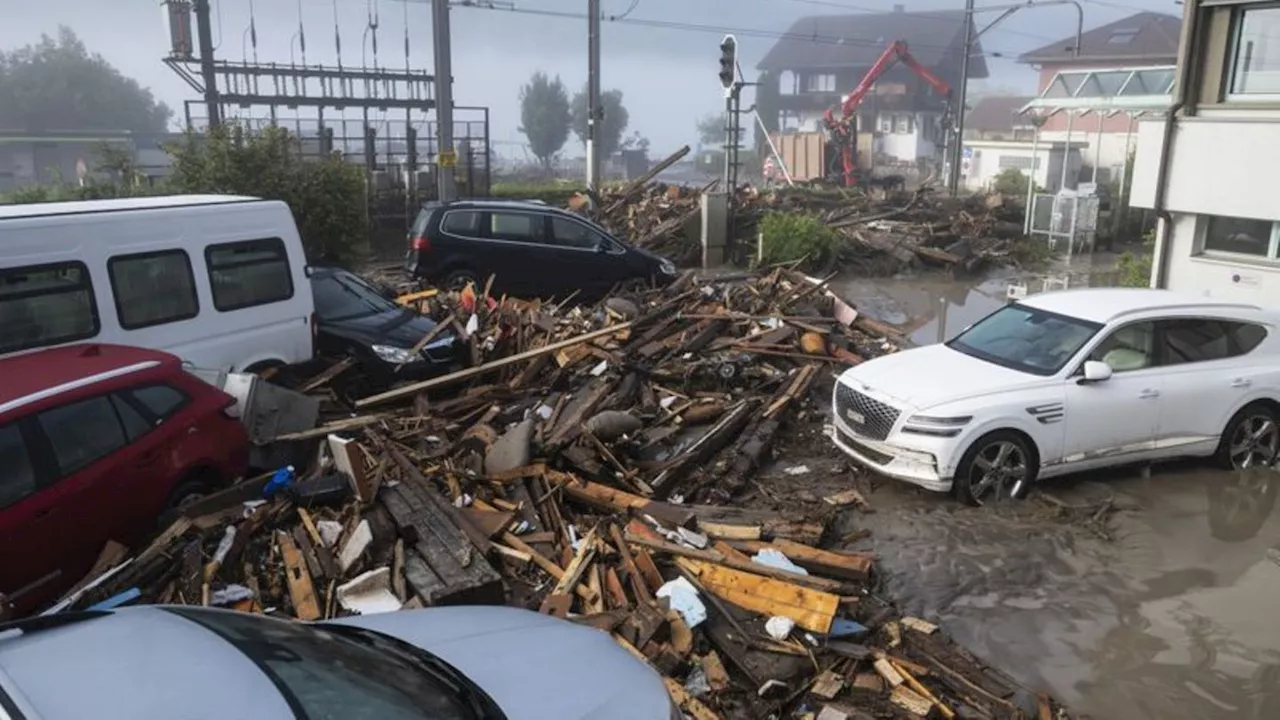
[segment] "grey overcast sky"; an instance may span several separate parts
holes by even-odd
[[[890,11],[892,0],[601,0],[606,19],[602,31],[602,87],[621,89],[630,117],[630,129],[649,138],[658,156],[696,139],[695,120],[723,105],[717,78],[717,45],[724,31],[739,31],[743,67],[748,76],[775,40],[748,33],[783,33],[798,16]],[[519,127],[518,91],[534,70],[561,76],[572,93],[586,81],[586,20],[536,14],[543,11],[584,15],[588,0],[494,0],[523,12],[463,7],[451,9],[456,103],[490,107],[493,138],[507,155],[524,140]],[[409,26],[410,65],[426,69],[432,67],[430,8],[427,2],[391,0],[213,0],[216,52],[223,59],[237,60],[245,56],[251,7],[256,20],[259,60],[285,62],[298,53],[295,36],[301,16],[309,62],[335,63],[335,13],[340,31],[344,66],[361,63],[362,39],[371,12],[377,11],[379,64],[404,67],[404,28]],[[42,33],[53,35],[60,23],[71,27],[91,49],[151,90],[178,112],[194,94],[161,60],[168,50],[168,33],[159,0],[0,0],[0,48],[11,49],[37,41]],[[992,76],[979,87],[999,87],[1029,93],[1034,90],[1035,73],[1014,61],[1017,55],[1074,33],[1075,11],[1068,5],[1020,10],[981,38]],[[1146,9],[1180,16],[1182,7],[1171,0],[1083,0],[1086,30]],[[909,12],[964,8],[962,0],[900,0]],[[711,30],[654,26],[653,22],[708,26]],[[979,13],[980,27],[999,13]],[[979,0],[977,5],[1006,5],[1005,0]]]

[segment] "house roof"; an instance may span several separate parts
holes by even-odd
[[[1042,64],[1052,62],[1095,61],[1118,62],[1145,60],[1174,61],[1177,56],[1181,26],[1181,18],[1160,13],[1144,11],[1090,30],[1081,34],[1079,55],[1073,55],[1070,48],[1076,43],[1074,35],[1019,56],[1019,62],[1030,64]]]
[[[912,55],[922,64],[930,68],[938,66],[951,50],[959,52],[964,40],[964,11],[935,11],[926,13],[894,12],[873,14],[869,13],[803,17],[797,20],[757,65],[757,69],[769,71],[870,67],[887,46],[897,40],[905,40]],[[970,63],[969,78],[986,78],[988,73],[979,42],[975,41],[974,55]]]
[[[965,128],[980,131],[1012,131],[1015,125],[1022,126],[1030,125],[1029,121],[1017,112],[1034,98],[1018,96],[988,96],[978,101],[969,111],[965,121]]]

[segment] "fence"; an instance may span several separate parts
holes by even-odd
[[[1061,243],[1065,246],[1068,259],[1071,255],[1092,251],[1096,243],[1099,206],[1097,197],[1047,194],[1036,194],[1033,198],[1031,217],[1030,236],[1043,236],[1051,248],[1057,249]]]
[[[378,257],[403,253],[404,236],[423,204],[438,199],[437,123],[426,114],[413,111],[393,118],[389,112],[363,112],[359,118],[340,116],[293,117],[245,115],[227,117],[254,130],[273,125],[286,129],[300,138],[304,156],[320,157],[337,151],[349,162],[365,167],[367,194],[366,201],[373,251]],[[452,133],[457,161],[454,170],[459,197],[488,197],[491,191],[493,156],[490,145],[488,108],[456,107]],[[199,102],[187,101],[188,127],[201,127],[207,124],[205,118],[191,115],[193,110],[202,106]]]

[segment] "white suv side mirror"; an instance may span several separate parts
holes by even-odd
[[[1113,372],[1112,368],[1105,362],[1089,360],[1084,363],[1083,370],[1083,383],[1096,383],[1104,381],[1108,379],[1112,376]]]

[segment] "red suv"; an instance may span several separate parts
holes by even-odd
[[[0,360],[0,533],[0,589],[18,613],[26,613],[58,597],[82,578],[109,539],[133,545],[155,530],[159,514],[228,483],[245,474],[249,449],[248,436],[232,410],[233,397],[184,371],[179,358],[164,352],[101,344],[63,347]]]

